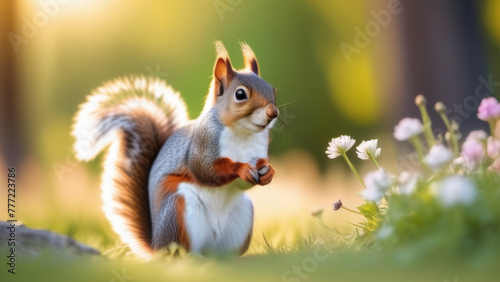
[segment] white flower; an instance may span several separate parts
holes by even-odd
[[[454,170],[457,171],[465,167],[465,162],[464,158],[461,156],[453,160],[452,165]]]
[[[433,146],[428,154],[424,159],[424,161],[430,168],[434,170],[438,170],[442,168],[448,164],[453,160],[454,156],[453,152],[448,148],[441,144],[438,144]]]
[[[394,228],[392,226],[386,225],[382,225],[377,231],[375,235],[378,240],[385,240],[391,236],[394,232]]]
[[[462,156],[461,156],[457,158],[453,161],[453,163],[451,164],[458,166],[463,166],[464,164],[464,160]]]
[[[453,175],[448,177],[442,181],[439,186],[438,194],[438,198],[442,205],[446,207],[451,207],[457,205],[469,205],[473,203],[477,195],[477,190],[473,182],[469,178],[457,175]]]
[[[411,195],[416,190],[418,178],[419,178],[419,175],[414,173],[410,173],[405,171],[400,174],[398,178],[398,184],[399,192],[404,195]]]
[[[423,130],[423,126],[420,120],[416,118],[404,118],[395,126],[394,131],[394,136],[396,140],[402,141],[410,139],[410,138],[419,134],[424,131]]]
[[[362,141],[362,143],[356,147],[358,159],[359,158],[363,160],[367,160],[371,158],[369,157],[375,158],[379,157],[381,152],[381,148],[377,148],[378,139],[374,139],[372,140],[366,141]]]
[[[369,201],[373,201],[378,204],[385,194],[394,183],[393,179],[385,170],[381,169],[380,170],[373,172],[367,174],[364,182],[366,186],[366,190],[362,191],[361,195],[365,200]]]
[[[353,139],[349,136],[342,135],[342,136],[335,138],[334,137],[330,143],[329,141],[329,146],[327,149],[326,153],[330,159],[333,159],[348,151],[355,143],[355,140]]]
[[[365,184],[368,190],[373,189],[379,190],[384,192],[388,190],[393,183],[393,179],[384,169],[380,169],[378,170],[367,174],[365,178]]]
[[[487,134],[484,130],[474,130],[476,131],[471,131],[467,138],[466,138],[465,142],[472,140],[481,141],[486,140],[488,135]]]
[[[375,189],[366,189],[360,193],[362,198],[367,201],[375,201],[378,205],[383,197],[384,197],[385,193]]]

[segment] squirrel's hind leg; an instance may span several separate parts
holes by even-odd
[[[157,250],[168,246],[170,243],[175,242],[181,245],[188,251],[190,251],[191,241],[187,233],[185,213],[186,207],[186,202],[183,195],[173,194],[168,196],[167,197],[163,204],[156,213],[153,213],[153,232],[152,245],[153,249]]]
[[[180,182],[170,192],[165,195],[163,200],[158,208],[156,213],[153,213],[153,248],[158,249],[168,246],[172,242],[178,243],[188,251],[193,253],[202,254],[207,248],[213,240],[214,232],[207,215],[207,211],[203,203],[194,191],[196,185],[186,182]]]

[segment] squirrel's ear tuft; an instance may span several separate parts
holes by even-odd
[[[214,77],[219,81],[224,81],[228,84],[230,81],[233,75],[233,71],[227,50],[226,49],[221,41],[216,41],[215,44],[217,55],[216,64],[215,62],[214,71]]]
[[[240,43],[242,52],[243,53],[244,65],[246,69],[250,70],[256,74],[259,75],[259,68],[257,60],[255,55],[253,51],[247,43],[243,42]]]
[[[229,56],[227,50],[222,42],[223,41],[215,41],[214,43],[216,50],[217,57],[225,58],[229,58]]]

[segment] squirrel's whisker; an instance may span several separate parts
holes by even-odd
[[[301,98],[291,101],[287,102],[283,104],[277,105],[278,108],[288,105],[295,103],[304,99],[306,98],[304,97],[302,98]]]

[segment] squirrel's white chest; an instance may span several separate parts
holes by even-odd
[[[221,253],[225,253],[237,250],[242,246],[252,229],[253,221],[253,207],[249,198],[245,195],[240,183],[236,180],[222,187],[215,188],[211,187],[202,187],[189,183],[180,183],[178,193],[183,196],[186,202],[185,220],[190,239],[191,251],[197,253],[202,253],[208,251],[215,251]],[[259,133],[243,134],[226,127],[221,133],[220,140],[220,157],[226,157],[235,162],[242,162],[256,165],[257,160],[261,158],[267,158],[268,150],[268,130]]]
[[[251,163],[249,164],[255,165],[258,159],[263,158],[267,158],[268,150],[268,140],[269,136],[267,130],[257,133],[243,134],[226,127],[221,133],[220,144],[220,157],[226,157],[236,162]]]

